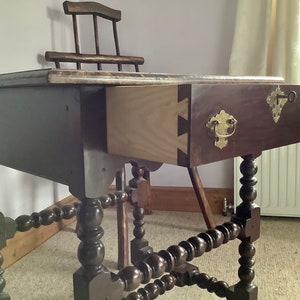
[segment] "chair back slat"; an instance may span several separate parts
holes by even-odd
[[[120,50],[117,31],[117,26],[115,21],[112,21],[113,25],[113,32],[115,45],[116,53],[117,56],[120,56]],[[122,65],[120,64],[118,64],[118,70],[121,71],[122,69]]]
[[[98,28],[97,15],[94,14],[93,17],[94,33],[95,46],[95,50],[97,55],[100,55],[100,50],[99,37]],[[101,63],[97,63],[97,69],[100,70],[102,69]]]
[[[80,54],[79,36],[78,32],[77,19],[76,15],[72,15],[73,25],[73,32],[74,36],[75,50],[76,54]],[[77,63],[77,69],[81,69],[81,64],[77,62],[76,65]]]

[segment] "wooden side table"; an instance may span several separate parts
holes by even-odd
[[[256,165],[254,159],[264,150],[295,143],[300,141],[300,102],[297,96],[300,92],[300,87],[285,84],[281,78],[263,77],[223,77],[111,72],[51,69],[0,75],[0,135],[2,143],[0,149],[0,164],[69,185],[70,193],[81,200],[77,215],[79,225],[78,236],[80,240],[78,255],[81,266],[74,274],[74,300],[122,299],[124,291],[131,291],[139,287],[140,283],[148,283],[151,278],[161,278],[130,294],[126,299],[153,299],[175,285],[179,286],[196,284],[230,300],[257,299],[257,288],[252,282],[255,249],[253,243],[259,236],[259,209],[255,204]],[[126,162],[133,160],[150,170],[155,170],[163,163],[192,167],[237,156],[245,158],[240,168],[243,175],[240,195],[243,201],[231,221],[174,246],[156,253],[151,253],[133,266],[126,267],[117,274],[113,274],[102,265],[104,257],[104,246],[101,241],[103,233],[101,226],[103,211],[99,198],[106,192],[116,173]],[[206,274],[200,274],[198,268],[186,262],[235,238],[241,239],[240,252],[239,282],[230,288],[226,282],[214,280]],[[119,192],[116,197],[124,200],[128,195]],[[9,299],[8,295],[1,291],[0,299]],[[142,120],[143,126],[134,126]]]

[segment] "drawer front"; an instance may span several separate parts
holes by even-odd
[[[191,106],[190,163],[193,166],[248,154],[260,155],[261,151],[298,142],[300,141],[300,86],[284,85],[261,85],[201,85],[193,87],[193,98]]]
[[[107,126],[107,149],[108,153],[122,156],[178,165],[186,165],[189,163],[188,154],[189,139],[188,134],[190,131],[190,109],[191,85],[161,85],[159,86],[138,86],[106,87],[106,94]]]

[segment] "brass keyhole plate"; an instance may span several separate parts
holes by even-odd
[[[290,91],[287,95],[282,91],[281,90],[279,86],[267,97],[267,99],[266,100],[270,107],[272,112],[272,116],[275,123],[277,123],[280,119],[283,108],[287,102],[291,103],[297,100],[297,95],[295,91]]]

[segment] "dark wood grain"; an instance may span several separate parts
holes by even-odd
[[[245,155],[251,153],[259,155],[261,151],[290,144],[295,143],[300,141],[300,101],[298,100],[292,103],[287,103],[283,108],[281,117],[278,123],[274,123],[271,110],[265,99],[276,89],[277,85],[268,84],[264,85],[230,85],[202,85],[196,86],[197,90],[194,90],[195,96],[192,103],[192,113],[191,150],[190,164],[193,166],[218,160]],[[222,109],[237,119],[236,131],[228,140],[228,145],[222,149],[217,148],[214,144],[214,134],[206,125],[210,118],[220,112]],[[293,90],[300,96],[300,90],[299,86],[285,85],[280,85],[282,90],[286,92]]]

